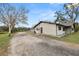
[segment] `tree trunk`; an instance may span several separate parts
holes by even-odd
[[[11,36],[12,28],[9,24],[9,36]]]
[[[73,22],[73,23],[72,27],[75,33],[75,20],[71,22]]]

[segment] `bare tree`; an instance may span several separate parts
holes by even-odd
[[[21,22],[22,23],[27,23],[27,10],[26,9],[22,7],[23,8],[17,8],[17,9],[9,4],[2,3],[4,4],[0,4],[0,22],[4,23],[9,29],[9,37],[11,34],[12,30],[15,26],[17,24]]]

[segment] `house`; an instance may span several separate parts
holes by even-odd
[[[73,29],[72,24],[69,22],[60,22],[62,23],[58,22],[54,22],[56,23],[44,21],[41,21],[33,27],[32,31],[34,31],[34,33],[39,34],[44,34],[54,36],[60,37],[71,33],[74,32]]]

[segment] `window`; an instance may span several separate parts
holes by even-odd
[[[61,30],[61,26],[58,26],[58,30]]]
[[[65,31],[65,27],[63,27],[63,31]]]

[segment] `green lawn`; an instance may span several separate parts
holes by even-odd
[[[57,40],[66,42],[75,43],[79,44],[79,32],[76,32],[69,35],[67,35],[63,37],[58,38],[60,37],[56,37],[49,35],[42,35],[39,37],[44,37],[52,39],[56,39]]]
[[[12,37],[9,37],[7,32],[1,33],[0,31],[0,55],[6,55],[7,53],[7,49],[9,45],[10,39]]]
[[[69,35],[67,35],[65,36],[60,38],[51,36],[49,36],[48,35],[46,36],[54,39],[63,41],[72,43],[76,43],[79,44],[79,32],[76,32]]]
[[[60,39],[68,42],[77,43],[79,44],[79,32],[74,33],[63,37]]]

